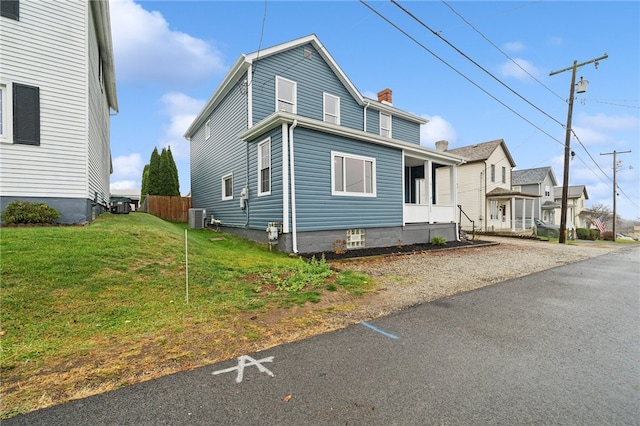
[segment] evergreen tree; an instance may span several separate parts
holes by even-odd
[[[172,169],[169,163],[169,159],[166,148],[163,148],[160,155],[159,170],[160,170],[158,184],[158,195],[168,196],[172,195],[172,186],[173,182],[172,173]]]
[[[141,201],[139,202],[143,203],[148,194],[149,188],[149,164],[146,164],[143,170],[141,188]]]
[[[170,146],[167,149],[167,153],[169,160],[169,165],[171,166],[172,172],[172,195],[176,196],[180,196],[180,191],[178,171],[171,151]]]
[[[149,165],[148,192],[149,195],[161,195],[161,183],[160,156],[156,147],[152,152]]]

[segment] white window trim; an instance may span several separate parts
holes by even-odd
[[[205,126],[205,140],[208,140],[211,136],[211,121],[210,119],[206,121]]]
[[[336,121],[335,124],[340,126],[340,97],[324,92],[323,93],[323,121],[327,122],[326,117],[328,115],[334,117]],[[326,103],[327,98],[333,98],[336,102],[336,114],[332,114],[327,112]]]
[[[271,194],[272,178],[272,166],[271,143],[271,138],[267,138],[258,144],[257,157],[258,155],[257,168],[257,192],[258,196],[265,196]],[[269,191],[261,191],[262,186],[261,181],[262,162],[261,147],[268,144],[269,146]]]
[[[226,200],[233,200],[233,173],[229,173],[229,174],[223,176],[221,180],[221,198],[223,201]],[[231,194],[230,196],[226,196],[225,191],[225,181],[230,178],[231,180]]]
[[[275,112],[279,111],[279,102],[282,101],[286,103],[290,103],[289,100],[282,99],[278,97],[279,89],[279,85],[280,81],[285,81],[293,84],[293,92],[292,113],[297,115],[297,82],[295,81],[284,78],[285,77],[276,76],[275,107]]]
[[[392,136],[392,116],[389,114],[383,112],[379,112],[379,132],[380,136],[391,138]],[[382,117],[384,116],[388,117],[389,121],[389,128],[387,129],[383,127],[382,122],[383,124]],[[389,135],[388,136],[384,136],[383,134],[383,130],[388,130]]]
[[[13,143],[13,112],[12,89],[11,83],[3,81],[0,81],[0,86],[2,89],[2,114],[1,118],[2,122],[2,132],[0,135],[0,142],[7,143]]]
[[[366,197],[373,198],[377,197],[376,159],[372,157],[368,157],[350,154],[335,151],[331,151],[331,192],[333,196],[345,196]],[[361,192],[335,191],[335,158],[336,156],[353,159],[372,162],[372,193]]]

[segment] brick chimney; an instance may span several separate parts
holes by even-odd
[[[386,88],[379,92],[378,91],[377,97],[378,95],[378,101],[383,103],[387,103],[391,105],[392,105],[392,90],[388,88]]]
[[[435,143],[436,150],[439,151],[443,151],[443,152],[448,150],[448,141],[444,140],[440,140]]]

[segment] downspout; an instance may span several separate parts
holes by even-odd
[[[363,131],[366,132],[367,130],[367,109],[370,105],[371,104],[367,102],[364,107],[363,114]]]
[[[296,210],[296,206],[295,175],[294,156],[293,131],[297,126],[298,122],[296,118],[289,128],[289,136],[290,174],[291,196],[291,216],[292,224],[291,222],[292,230],[292,249],[294,253],[298,253],[297,242],[297,231]]]
[[[249,184],[249,150],[249,143],[247,140],[246,145],[246,184],[245,186],[248,190]],[[249,212],[250,206],[248,194],[247,195],[245,202],[246,220],[244,226],[246,228],[248,227],[249,219]]]
[[[487,213],[487,164],[485,160],[484,165],[485,163],[484,176],[484,194],[483,194],[485,221],[485,232],[489,231],[488,230],[488,221],[489,221]]]

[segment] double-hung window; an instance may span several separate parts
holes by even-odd
[[[492,164],[491,167],[491,182],[494,183],[495,183],[495,180],[496,166]]]
[[[385,137],[389,137],[390,138],[392,134],[391,123],[391,115],[380,112],[380,135]]]
[[[505,184],[506,184],[506,167],[502,167],[502,183]]]
[[[297,86],[296,82],[280,77],[276,77],[276,111],[284,111],[295,114],[297,113],[296,99],[297,97]]]
[[[490,220],[491,218],[493,220],[498,219],[498,201],[496,200],[490,200]]]
[[[229,174],[222,177],[222,200],[232,200],[233,198],[233,174]]]
[[[271,140],[267,139],[258,145],[258,195],[268,195],[271,191]]]
[[[376,159],[372,158],[335,152],[332,152],[332,195],[364,196],[376,197]]]
[[[336,96],[327,93],[323,93],[323,99],[324,121],[330,123],[340,125],[340,98]]]

